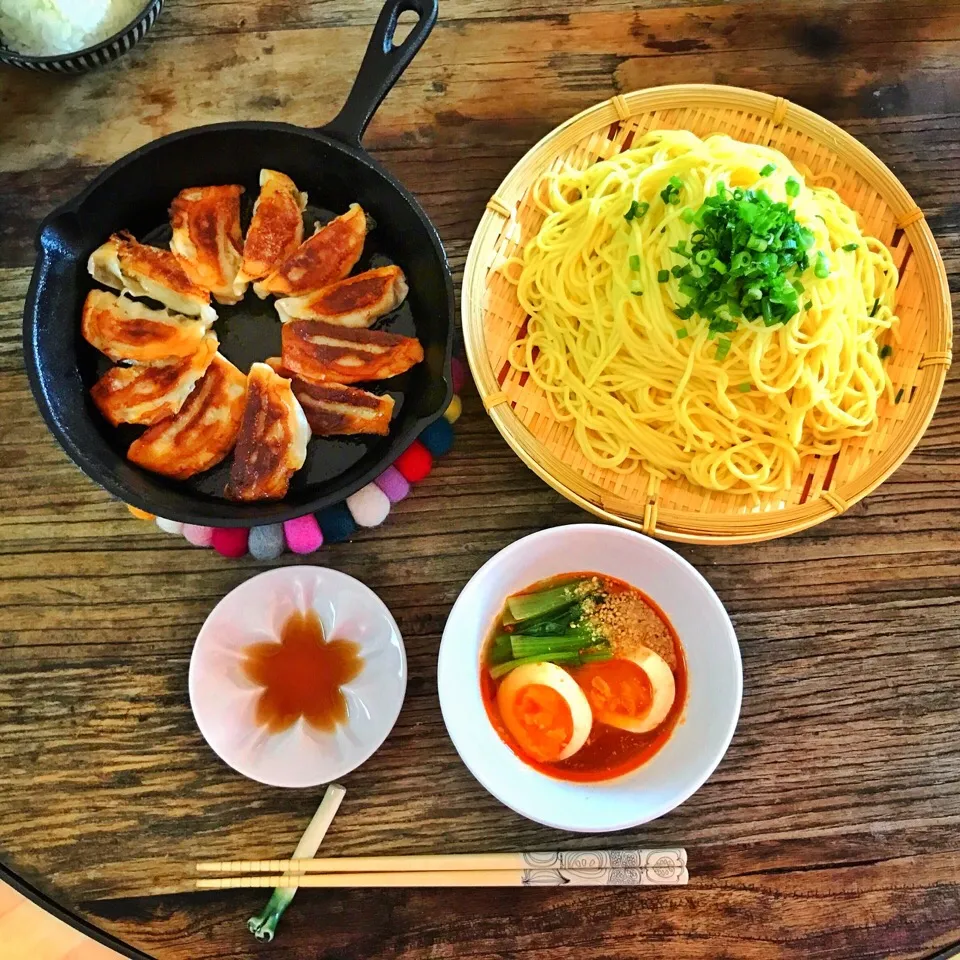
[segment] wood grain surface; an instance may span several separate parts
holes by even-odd
[[[218,598],[264,566],[227,560],[139,523],[70,464],[46,430],[29,395],[19,342],[37,222],[108,163],[156,136],[206,121],[263,118],[317,126],[335,113],[349,87],[380,5],[372,0],[169,0],[153,33],[117,65],[78,79],[0,72],[0,859],[55,900],[159,960],[442,958],[737,958],[928,958],[960,942],[960,379],[952,372],[937,414],[918,450],[880,490],[839,519],[789,539],[745,547],[680,549],[713,584],[733,616],[744,654],[745,692],[741,722],[728,755],[710,781],[683,807],[649,826],[607,839],[558,834],[508,812],[471,778],[445,735],[436,694],[436,654],[446,614],[463,584],[490,555],[530,531],[588,518],[539,481],[509,451],[468,389],[453,451],[380,528],[323,551],[318,560],[365,580],[393,610],[406,641],[411,678],[397,729],[376,756],[346,780],[347,797],[324,845],[328,854],[497,850],[669,843],[688,847],[692,882],[685,890],[364,891],[301,894],[270,947],[256,944],[244,927],[264,898],[255,892],[188,895],[194,860],[288,854],[318,802],[320,791],[279,791],[244,780],[217,760],[194,727],[185,688],[193,636]],[[371,126],[365,145],[419,197],[445,242],[458,277],[482,205],[511,166],[540,136],[578,110],[615,93],[658,83],[700,81],[745,84],[787,97],[841,123],[889,164],[924,208],[954,283],[960,257],[960,3],[905,0],[816,5],[803,2],[729,3],[442,0],[440,23]]]

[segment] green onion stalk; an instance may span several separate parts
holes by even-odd
[[[329,784],[321,803],[293,853],[292,859],[307,859],[315,856],[326,833],[345,795],[345,789],[338,784]],[[277,924],[296,894],[298,887],[276,887],[263,911],[248,921],[248,929],[258,940],[269,942],[274,939]],[[290,877],[288,872],[283,879]]]

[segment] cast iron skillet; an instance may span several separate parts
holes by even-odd
[[[217,526],[252,526],[294,518],[344,499],[380,474],[450,402],[449,373],[454,305],[452,278],[438,233],[413,197],[360,147],[360,139],[377,107],[425,41],[437,18],[437,0],[387,0],[379,17],[353,87],[339,115],[316,131],[282,123],[236,122],[197,127],[156,140],[113,164],[78,196],[52,213],[41,226],[37,240],[39,255],[26,300],[24,323],[24,354],[31,387],[42,415],[66,452],[88,476],[127,503],[168,519]],[[312,439],[304,468],[295,475],[284,501],[236,505],[222,497],[231,458],[215,469],[182,483],[139,469],[124,458],[128,444],[143,428],[112,428],[90,402],[88,389],[109,364],[80,338],[79,321],[83,299],[94,285],[86,271],[87,256],[115,230],[130,229],[139,239],[162,243],[168,239],[167,210],[172,198],[184,187],[235,182],[245,185],[246,215],[258,192],[258,176],[262,166],[285,172],[309,195],[311,219],[330,217],[357,201],[376,221],[358,268],[394,261],[404,269],[411,289],[406,303],[377,326],[420,338],[426,359],[409,372],[382,384],[398,400],[389,437]],[[280,325],[271,301],[260,302],[250,291],[241,305],[217,307],[220,318],[215,326],[224,355],[246,372],[251,362],[279,354]],[[420,17],[407,38],[395,48],[392,39],[400,12],[415,11]]]

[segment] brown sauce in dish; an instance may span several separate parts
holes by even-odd
[[[639,646],[654,650],[670,667],[674,676],[676,695],[668,715],[654,730],[644,733],[634,733],[594,720],[588,739],[580,750],[565,760],[548,763],[537,761],[522,751],[505,726],[497,705],[497,694],[501,681],[491,678],[487,660],[494,637],[505,628],[501,627],[502,611],[498,618],[482,655],[480,679],[482,697],[489,719],[500,737],[523,762],[545,774],[558,779],[577,782],[591,782],[607,780],[633,771],[651,759],[671,737],[683,713],[687,696],[688,683],[686,659],[677,634],[666,615],[652,599],[634,586],[615,578],[590,572],[577,572],[537,582],[521,593],[533,593],[574,580],[597,578],[609,598],[607,610],[600,609],[598,620],[608,626],[614,658],[627,656]],[[564,667],[576,680],[581,672],[585,682],[593,670],[592,666]]]
[[[242,667],[247,678],[262,689],[256,705],[256,721],[273,734],[283,732],[301,718],[318,730],[331,733],[348,719],[347,703],[341,688],[358,676],[364,665],[357,643],[344,639],[327,640],[317,612],[311,610],[292,614],[283,625],[279,642],[255,642],[244,649]]]

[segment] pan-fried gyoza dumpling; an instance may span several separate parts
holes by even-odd
[[[220,303],[231,304],[242,299],[247,285],[236,278],[241,265],[243,244],[240,217],[240,197],[244,190],[239,184],[189,188],[181,191],[174,200],[170,209],[172,232],[170,247],[180,260],[187,274],[197,285],[211,292]]]
[[[82,312],[81,329],[82,335],[89,343],[115,361],[127,360],[139,363],[153,363],[190,355],[197,351],[211,324],[209,321],[172,314],[165,310],[153,310],[134,300],[100,290],[92,290],[86,298]]]
[[[280,266],[284,259],[299,247],[303,239],[303,212],[307,202],[307,194],[299,191],[293,181],[283,173],[263,168],[260,173],[260,191],[244,243],[242,264],[236,282],[245,284],[263,278]]]
[[[391,265],[370,270],[337,282],[313,294],[276,300],[275,305],[281,320],[285,322],[294,319],[313,319],[348,327],[369,327],[373,321],[394,309],[402,303],[409,291],[403,272],[398,266]]]
[[[276,270],[254,285],[254,290],[261,299],[270,294],[281,296],[297,296],[316,291],[346,277],[360,258],[368,228],[367,216],[359,204],[352,204],[347,212],[319,229],[296,250],[285,259]]]
[[[176,479],[183,480],[209,469],[219,463],[229,454],[237,439],[244,407],[246,391],[246,377],[232,364],[217,352],[200,382],[187,399],[177,414],[148,428],[128,449],[127,458],[145,469]]]
[[[292,475],[304,465],[311,431],[303,411],[292,390],[290,381],[280,376],[266,363],[253,363],[248,376],[246,404],[225,497],[238,501],[252,501],[280,499],[286,495]]]
[[[137,242],[128,232],[120,232],[96,249],[88,260],[88,272],[98,282],[136,297],[148,297],[158,301],[175,312],[187,316],[198,316],[205,321],[214,322],[218,316],[210,303],[210,294],[190,280],[178,258],[171,251]]]
[[[346,328],[320,321],[294,320],[282,325],[282,363],[284,368],[292,374],[310,382],[331,382],[344,384],[389,378],[401,374],[423,359],[422,345],[417,339],[374,330]]]
[[[216,336],[211,333],[204,338],[196,352],[189,356],[165,363],[114,367],[102,376],[91,389],[91,397],[105,418],[114,425],[125,423],[151,425],[172,416],[178,412],[208,368],[217,352],[218,344]]]
[[[332,382],[311,383],[296,377],[292,383],[293,392],[300,403],[314,436],[325,436],[371,434],[384,436],[388,434],[395,401],[390,395],[377,395],[358,388]]]

